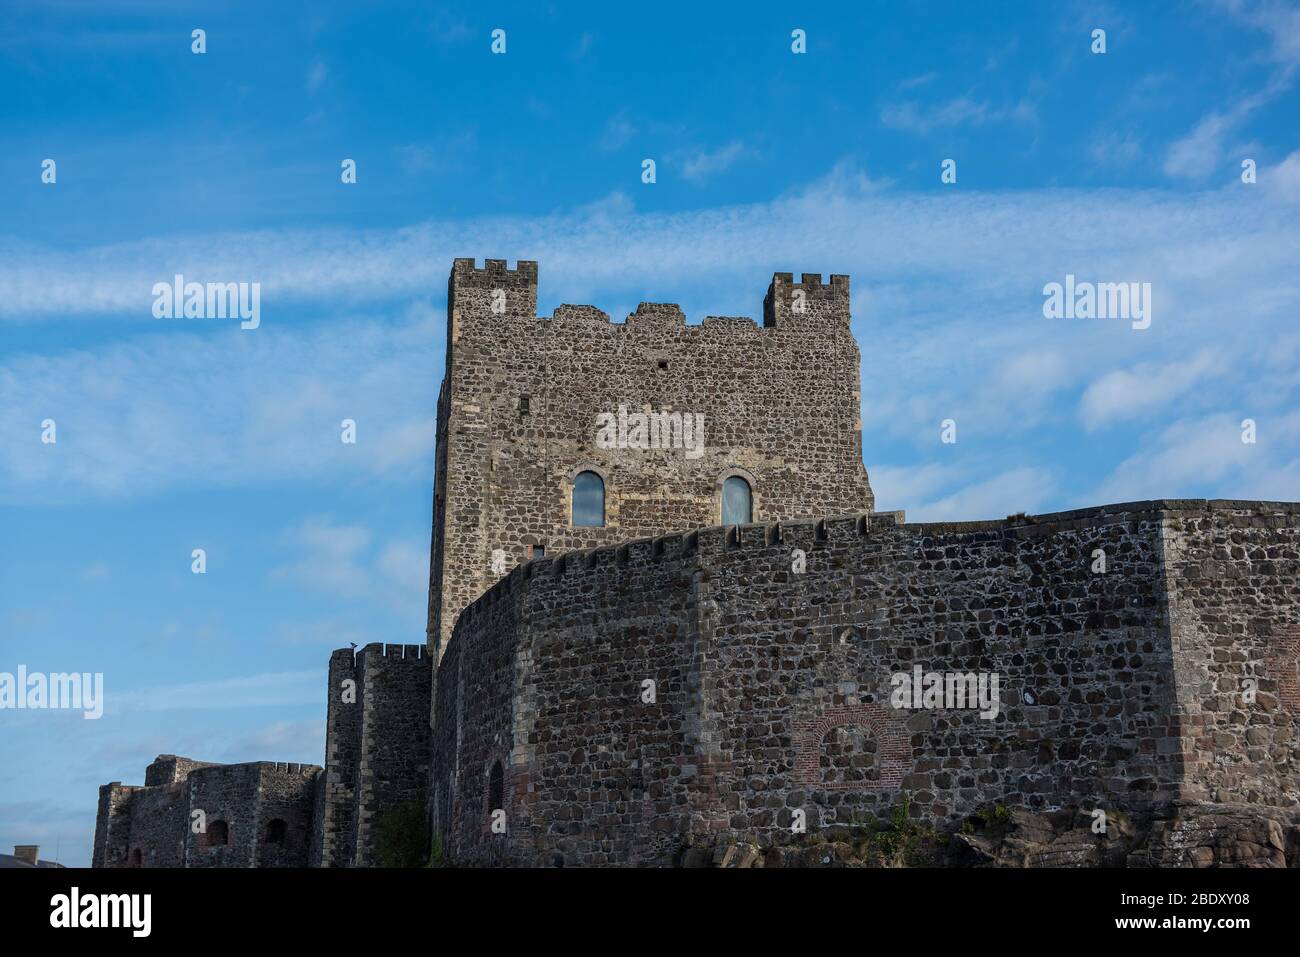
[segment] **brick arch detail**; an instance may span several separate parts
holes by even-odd
[[[1300,660],[1300,625],[1275,626],[1265,657],[1266,676],[1274,679],[1277,689],[1277,696],[1283,708],[1293,716],[1300,716],[1300,672],[1297,667]]]
[[[911,766],[911,754],[907,731],[887,709],[875,702],[824,708],[816,717],[794,720],[795,765],[794,778],[800,785],[825,790],[866,790],[897,791]],[[830,730],[847,726],[865,727],[875,736],[879,744],[878,758],[880,774],[877,782],[851,782],[825,783],[819,781],[819,762],[823,739]]]

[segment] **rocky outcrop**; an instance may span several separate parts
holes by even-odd
[[[1090,810],[1074,808],[1041,813],[997,808],[976,816],[951,835],[934,835],[907,828],[845,829],[819,837],[763,848],[754,843],[726,839],[688,848],[680,862],[683,867],[897,867],[920,866],[1041,868],[1078,867],[1180,867],[1300,867],[1300,809],[1285,810],[1254,805],[1175,802],[1141,815],[1110,815],[1101,823]]]

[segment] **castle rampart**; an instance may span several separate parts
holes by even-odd
[[[885,815],[906,796],[913,816],[948,828],[989,803],[1044,811],[1070,802],[1127,813],[1182,799],[1238,800],[1294,808],[1300,789],[1291,755],[1300,712],[1292,703],[1300,606],[1300,505],[1166,500],[992,522],[902,525],[865,516],[701,530],[535,561],[512,573],[465,611],[437,675],[434,787],[446,791],[434,812],[451,857],[465,863],[574,864],[672,864],[689,844],[723,833],[764,845],[790,840],[794,812],[806,813],[810,829]],[[891,675],[928,672],[998,675],[1000,703],[991,721],[972,709],[893,707]],[[490,830],[493,766],[503,765],[504,835]],[[1249,678],[1259,691],[1252,704],[1243,700]],[[646,680],[654,683],[654,702],[643,701]]]
[[[323,770],[318,766],[292,763],[261,762],[227,765],[200,762],[174,755],[161,755],[147,768],[145,786],[124,786],[116,782],[101,787],[92,866],[96,867],[304,867],[311,859],[315,781]]]

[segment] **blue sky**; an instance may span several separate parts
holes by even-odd
[[[850,273],[862,362],[864,454],[880,508],[905,508],[912,520],[975,519],[1161,496],[1300,499],[1300,13],[1295,3],[816,5],[541,5],[84,3],[17,0],[0,17],[0,546],[0,670],[104,672],[106,714],[0,711],[0,846],[34,841],[69,864],[88,864],[98,784],[139,783],[152,756],[170,751],[209,760],[321,760],[327,653],[350,642],[424,640],[435,403],[442,370],[446,278],[453,256],[539,259],[541,313],[563,302],[592,303],[621,319],[642,300],[680,302],[693,322],[708,314],[757,316],[772,271]],[[200,281],[261,282],[261,326],[153,317],[151,286],[178,273]],[[1152,323],[1044,319],[1042,288],[1065,278],[1152,283]],[[339,442],[341,419],[357,420],[357,444]],[[192,548],[207,550],[207,574],[190,573]],[[207,53],[191,53],[192,29],[207,30]],[[339,182],[344,158],[357,161],[357,183]],[[957,443],[939,441],[944,418],[957,420]],[[506,54],[490,53],[492,29],[506,30]],[[957,183],[940,183],[943,160],[957,160]],[[644,158],[657,161],[657,183],[640,182]],[[793,29],[807,31],[807,53],[791,53]],[[1242,419],[1257,421],[1257,442],[1241,442]],[[57,421],[57,443],[40,442],[44,419]],[[1106,29],[1106,53],[1090,52],[1095,28]],[[45,158],[57,161],[57,182],[40,181]],[[1257,183],[1241,182],[1245,158],[1256,161]]]

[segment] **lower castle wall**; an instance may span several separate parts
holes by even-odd
[[[724,832],[764,845],[790,840],[797,810],[806,815],[808,830],[883,817],[906,800],[914,818],[945,828],[991,803],[1035,809],[1083,805],[1124,813],[1239,779],[1253,786],[1254,799],[1292,806],[1300,794],[1290,745],[1298,706],[1284,716],[1287,687],[1278,666],[1261,682],[1267,696],[1244,720],[1219,684],[1277,659],[1299,617],[1297,506],[1192,502],[1117,506],[1001,522],[902,526],[863,518],[718,529],[536,561],[512,574],[463,614],[437,676],[434,794],[454,809],[441,826],[448,855],[458,863],[577,864],[674,863],[684,847]],[[892,706],[890,676],[921,669],[999,676],[1000,713],[991,721],[966,708],[898,709]],[[491,764],[508,749],[505,834],[491,832],[486,795]],[[1211,725],[1241,741],[1242,766],[1210,757]],[[656,682],[654,705],[640,698],[645,680]],[[794,549],[803,550],[807,568],[796,573]],[[1224,569],[1204,565],[1219,550]]]
[[[262,762],[257,765],[259,773],[257,814],[256,818],[257,840],[254,846],[252,866],[267,868],[310,866],[313,849],[317,844],[313,827],[318,779],[323,775],[319,766]],[[272,822],[284,821],[283,829],[277,823],[273,833]]]
[[[128,856],[125,863],[131,866],[172,868],[185,866],[185,847],[189,824],[188,786],[183,780],[158,786],[134,789],[129,814]]]
[[[319,766],[262,762],[232,765],[209,764],[163,755],[148,771],[145,778],[167,782],[155,785],[122,787],[119,783],[102,786],[93,867],[302,867],[309,865],[314,836],[312,825],[317,779],[323,771]],[[227,842],[215,843],[216,823],[227,825]],[[285,821],[283,838],[269,829],[273,820]],[[202,811],[203,830],[194,833],[195,811]]]
[[[916,820],[947,830],[992,803],[1039,812],[1065,806],[1132,814],[1175,800],[1300,807],[1300,504],[1192,501],[1144,503],[982,523],[901,525],[878,515],[693,532],[537,560],[515,570],[463,613],[436,674],[422,646],[371,646],[331,656],[326,771],[308,765],[213,765],[164,754],[146,770],[146,785],[101,787],[93,866],[283,867],[372,865],[377,816],[400,803],[430,798],[433,826],[447,857],[459,865],[673,865],[687,848],[725,837],[767,846],[790,842],[800,815],[809,831],[885,818],[904,804]],[[998,714],[990,721],[970,707],[895,708],[891,676],[921,671],[998,676]],[[216,847],[208,837],[219,820],[228,825],[228,843]],[[193,811],[205,811],[207,833],[189,830]],[[425,721],[432,692],[435,729]]]

